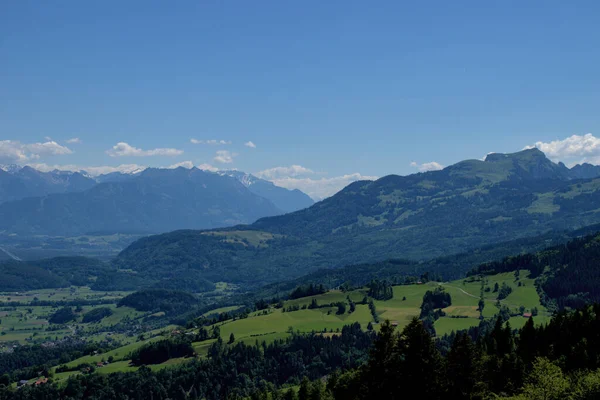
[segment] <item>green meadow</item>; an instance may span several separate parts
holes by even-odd
[[[480,324],[480,314],[478,306],[483,287],[484,308],[483,318],[491,318],[499,312],[497,297],[498,293],[493,292],[494,285],[506,284],[513,289],[512,293],[498,303],[508,307],[513,314],[520,314],[510,319],[511,327],[521,328],[527,320],[520,313],[521,305],[528,313],[534,308],[538,309],[539,315],[535,317],[536,323],[548,322],[550,315],[541,304],[533,280],[529,276],[529,271],[520,271],[520,277],[517,281],[513,273],[500,274],[492,276],[484,277],[483,281],[475,279],[458,280],[445,283],[430,282],[426,284],[395,286],[393,299],[374,302],[380,321],[390,320],[401,329],[413,318],[419,316],[421,303],[426,292],[441,285],[452,296],[452,305],[443,310],[447,314],[435,322],[435,329],[438,336],[458,330],[467,329]],[[357,304],[353,314],[346,313],[342,315],[336,315],[337,308],[329,307],[285,312],[281,309],[270,308],[265,312],[261,311],[252,313],[248,318],[218,323],[221,335],[226,341],[232,332],[237,340],[250,341],[268,341],[283,337],[291,331],[298,332],[333,332],[350,323],[357,322],[365,329],[370,322],[378,329],[367,305]],[[347,301],[348,296],[355,302],[360,302],[367,294],[367,289],[360,289],[345,293],[335,290],[322,294],[284,302],[284,310],[291,306],[308,306],[314,299],[320,305]]]
[[[110,363],[95,369],[100,374],[132,371],[138,368],[130,365],[130,354],[145,344],[171,337],[177,331],[188,333],[181,328],[173,325],[146,332],[143,336],[114,332],[110,332],[111,327],[123,321],[140,321],[144,318],[152,318],[151,313],[143,313],[127,307],[116,307],[116,301],[127,293],[123,292],[108,293],[91,291],[87,288],[72,288],[61,290],[53,290],[14,294],[5,293],[0,296],[0,343],[15,341],[23,343],[45,339],[52,340],[72,334],[75,326],[79,334],[91,341],[101,342],[109,340],[120,343],[120,347],[102,354],[87,355],[66,364],[70,369],[86,363],[94,365],[112,359]],[[499,312],[499,304],[508,307],[511,313],[517,315],[510,318],[509,323],[514,328],[521,328],[527,320],[521,315],[523,310],[530,313],[535,307],[539,314],[535,318],[536,323],[546,323],[550,318],[548,311],[542,306],[534,284],[527,271],[520,271],[518,278],[512,273],[465,279],[442,283],[432,282],[421,284],[393,286],[393,299],[374,302],[379,321],[391,320],[400,330],[420,313],[420,307],[426,292],[441,286],[451,295],[452,304],[443,310],[445,314],[436,321],[434,326],[438,336],[476,326],[480,323],[480,317],[490,319]],[[360,304],[368,294],[368,289],[362,288],[346,292],[332,290],[323,294],[285,301],[282,309],[272,306],[265,310],[255,311],[244,318],[221,322],[207,328],[219,327],[221,337],[227,343],[232,333],[236,342],[251,344],[285,339],[293,333],[315,333],[329,336],[334,335],[346,325],[357,322],[366,330],[370,322],[376,331],[380,326],[375,322],[368,305]],[[79,310],[77,320],[69,324],[66,329],[52,331],[47,319],[58,309],[47,306],[32,306],[2,307],[1,301],[18,301],[24,303],[36,300],[60,299],[115,299],[113,304],[84,306]],[[97,322],[83,324],[81,320],[84,314],[98,307],[109,307],[113,314]],[[192,343],[197,357],[204,357],[215,339]],[[498,302],[494,288],[495,284],[511,286],[512,292],[504,299]],[[154,370],[167,368],[190,360],[178,357],[150,367]],[[242,306],[227,306],[204,313],[204,317],[237,310]],[[60,382],[80,371],[55,373],[54,380]],[[346,312],[338,316],[338,307],[329,305],[340,302],[346,303]],[[481,316],[477,306],[483,293],[485,307]],[[352,300],[356,306],[351,314],[348,299]],[[314,299],[320,308],[308,309]],[[298,311],[289,311],[289,307],[299,307]]]

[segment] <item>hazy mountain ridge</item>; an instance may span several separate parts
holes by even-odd
[[[229,170],[216,172],[221,175],[231,176],[237,179],[252,192],[258,195],[266,198],[272,201],[278,208],[287,213],[299,210],[312,206],[314,202],[308,195],[297,189],[292,190],[280,187],[269,181],[262,179],[250,174],[235,170]]]
[[[24,234],[42,234],[62,236],[72,236],[94,231],[158,232],[184,228],[205,229],[252,222],[260,217],[282,213],[270,201],[252,193],[236,179],[217,175],[196,169],[148,169],[131,179],[119,182],[107,182],[95,185],[88,190],[72,193],[52,194],[42,197],[32,197],[0,205],[0,230]]]
[[[18,200],[29,197],[34,197],[43,196],[54,193],[61,193],[76,192],[86,190],[96,185],[96,181],[90,177],[80,172],[55,171],[47,172],[42,172],[27,166],[21,168],[15,165],[0,167],[0,203]]]
[[[182,270],[201,268],[208,280],[219,276],[245,283],[258,284],[296,277],[320,268],[328,268],[394,258],[420,260],[458,253],[491,244],[540,235],[552,230],[571,230],[600,222],[600,178],[586,179],[573,179],[574,172],[563,165],[552,163],[537,148],[512,154],[491,154],[484,160],[467,160],[438,171],[402,176],[390,175],[375,181],[362,181],[353,183],[335,195],[303,210],[280,216],[263,218],[251,225],[211,232],[182,231],[141,239],[122,252],[116,261],[121,268],[150,269],[159,274],[161,269]]]
[[[6,233],[58,235],[77,235],[96,231],[117,232],[156,233],[185,228],[206,229],[252,222],[261,217],[293,211],[313,204],[312,200],[303,193],[278,187],[271,183],[241,172],[215,173],[194,168],[162,169],[151,168],[130,173],[113,172],[92,178],[84,172],[55,171],[43,172],[30,168],[13,165],[0,168],[0,203],[1,229]]]

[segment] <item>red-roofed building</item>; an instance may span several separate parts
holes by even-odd
[[[35,383],[36,386],[40,385],[45,384],[48,382],[48,378],[42,378],[38,379]]]

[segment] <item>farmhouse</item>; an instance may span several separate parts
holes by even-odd
[[[521,316],[523,316],[523,318],[530,318],[532,317],[532,313],[525,313]]]
[[[44,378],[46,377],[42,378],[41,378],[36,381],[35,384],[37,386],[44,384],[46,384],[48,382],[48,378]]]

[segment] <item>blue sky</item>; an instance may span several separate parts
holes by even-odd
[[[54,2],[24,1],[1,2],[0,9],[0,162],[17,161],[36,165],[91,167],[128,165],[167,166],[183,162],[256,172],[283,185],[301,187],[319,198],[353,179],[415,172],[469,158],[480,158],[489,152],[512,152],[537,143],[556,159],[575,162],[600,160],[599,125],[600,96],[598,2],[530,1],[483,2],[479,1],[380,2],[326,1],[125,1],[86,2],[61,0]],[[224,141],[224,144],[191,143],[191,139]],[[66,143],[76,137],[80,143]]]

